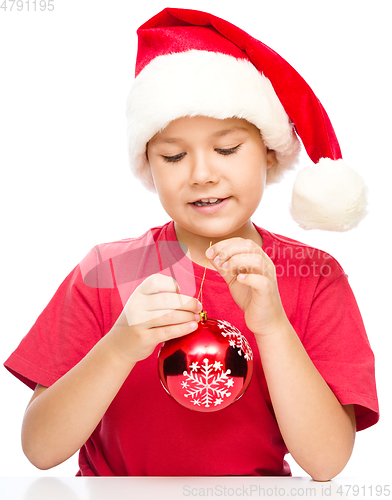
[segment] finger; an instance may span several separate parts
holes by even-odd
[[[184,295],[179,294],[162,292],[162,293],[147,295],[143,298],[144,307],[146,311],[173,310],[178,310],[191,311],[195,313],[202,311],[202,305],[196,298]]]
[[[262,252],[262,248],[253,241],[248,239],[238,238],[232,238],[232,239],[219,242],[212,246],[207,250],[213,250],[207,254],[212,256],[210,257],[212,264],[216,267],[221,266],[231,258],[236,255],[243,254],[251,254],[260,255]]]
[[[272,261],[265,259],[264,255],[258,254],[236,254],[221,265],[221,273],[224,277],[228,275],[231,276],[235,276],[240,273],[255,274],[263,275],[271,279],[273,279],[275,275],[274,268]]]
[[[248,274],[242,273],[237,276],[237,281],[249,287],[259,291],[267,296],[271,293],[273,285],[269,279],[262,275],[256,274]]]
[[[241,242],[245,240],[242,238],[232,238],[228,240],[223,240],[216,243],[208,248],[205,253],[206,255],[210,260],[214,258],[220,253],[218,252],[223,252],[224,248],[228,249],[230,245],[241,244]]]
[[[154,274],[145,279],[139,286],[138,289],[139,292],[145,295],[153,294],[161,292],[166,292],[179,293],[179,286],[177,282],[171,277],[165,275],[159,274]]]
[[[148,328],[154,328],[173,325],[192,322],[196,321],[197,324],[200,320],[200,316],[199,314],[187,311],[176,311],[169,310],[165,311],[154,311],[149,314],[149,319],[143,324]]]
[[[263,274],[263,272],[265,265],[264,261],[261,255],[247,254],[238,254],[233,256],[222,264],[221,267],[223,271],[228,272],[233,275],[236,275],[240,273],[259,274]]]
[[[168,309],[169,310],[158,310],[148,311],[142,310],[137,314],[127,315],[127,325],[130,326],[141,325],[147,329],[168,325],[194,321],[199,322],[201,314],[190,311],[184,311]]]
[[[269,256],[263,251],[262,253],[264,261],[266,264],[268,270],[268,274],[274,282],[277,282],[276,269],[275,265]],[[263,274],[267,275],[267,274],[266,270]]]
[[[191,321],[191,322],[172,325],[168,325],[154,329],[156,336],[157,334],[158,343],[167,341],[171,339],[181,337],[190,333],[196,330],[199,324],[195,321]]]

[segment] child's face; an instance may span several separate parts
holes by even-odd
[[[172,122],[161,132],[157,133],[148,143],[147,152],[152,174],[159,197],[164,209],[180,228],[183,234],[196,235],[213,239],[219,239],[233,235],[239,236],[259,204],[265,187],[266,171],[275,161],[274,151],[267,151],[257,128],[245,120],[234,118],[222,120],[200,116],[196,117],[183,117]],[[202,199],[224,200],[208,206],[198,206],[194,203]]]

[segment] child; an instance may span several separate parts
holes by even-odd
[[[373,356],[354,297],[342,268],[330,255],[265,230],[250,221],[268,183],[274,182],[297,161],[300,137],[311,159],[319,165],[301,171],[293,188],[292,215],[302,227],[342,231],[356,226],[366,213],[365,187],[360,177],[343,163],[337,140],[327,114],[305,81],[276,53],[231,24],[206,13],[182,9],[166,9],[139,28],[139,47],[135,79],[128,101],[130,160],[135,173],[149,189],[155,189],[172,221],[139,237],[96,246],[67,277],[35,324],[4,366],[35,391],[24,418],[22,440],[24,451],[32,463],[43,470],[58,465],[80,449],[78,475],[186,475],[291,475],[283,456],[288,452],[316,480],[329,480],[344,468],[352,452],[356,430],[372,426],[378,419]],[[202,306],[197,298],[208,257],[203,293],[203,306],[210,317],[229,321],[246,336],[254,352],[254,373],[248,389],[241,399],[221,411],[209,413],[194,412],[179,405],[162,389],[157,372],[157,355],[162,342],[195,331]]]

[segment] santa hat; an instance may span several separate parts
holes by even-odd
[[[366,214],[366,187],[361,177],[343,162],[339,144],[327,113],[307,83],[287,62],[274,51],[239,28],[215,16],[195,10],[167,8],[138,28],[138,49],[135,79],[127,100],[128,138],[130,163],[135,174],[151,191],[155,188],[146,155],[146,145],[150,139],[172,121],[184,116],[205,116],[221,119],[236,117],[245,119],[258,127],[266,146],[275,151],[277,161],[267,172],[267,184],[277,182],[285,171],[293,167],[298,159],[300,148],[299,136],[310,158],[315,164],[299,171],[294,185],[291,206],[292,217],[302,228],[344,231],[355,227]]]

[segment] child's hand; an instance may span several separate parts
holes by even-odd
[[[195,298],[179,294],[178,284],[170,277],[155,273],[140,284],[128,300],[121,314],[108,335],[112,335],[113,347],[120,356],[130,362],[136,362],[146,358],[152,353],[157,345],[172,338],[179,337],[190,333],[197,328],[200,317],[198,313],[203,309],[201,303]]]
[[[277,284],[275,265],[261,247],[251,240],[240,238],[232,238],[221,241],[212,246],[206,251],[206,255],[228,284],[231,294],[238,306],[243,310],[247,327],[257,336],[274,333],[284,321],[288,321],[282,305]]]

